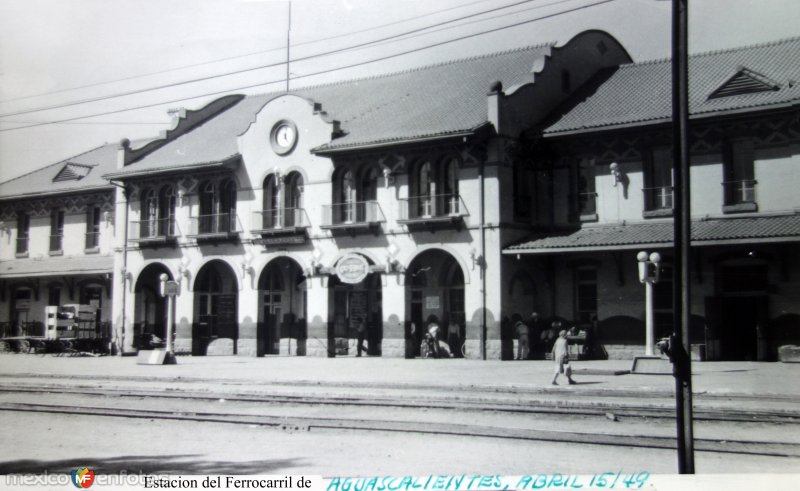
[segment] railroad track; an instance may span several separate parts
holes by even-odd
[[[1,402],[0,411],[15,411],[70,415],[171,420],[269,427],[278,430],[293,432],[323,432],[338,431],[393,432],[471,437],[585,444],[623,447],[674,450],[677,445],[674,437],[594,433],[486,426],[472,424],[430,423],[422,421],[404,421],[375,419],[357,420],[348,418],[256,415],[214,411],[194,411],[147,409],[131,407],[106,407],[86,405],[76,406],[71,405]],[[800,457],[800,444],[759,441],[745,441],[713,439],[695,439],[695,450],[700,452],[793,458]]]
[[[401,393],[390,395],[352,395],[343,396],[311,393],[297,394],[264,391],[254,392],[240,392],[207,390],[197,391],[178,389],[136,389],[82,386],[66,387],[58,385],[6,385],[0,386],[0,393],[59,394],[87,396],[111,396],[123,398],[159,398],[175,400],[216,401],[222,399],[232,402],[264,403],[274,405],[323,405],[410,409],[448,409],[464,411],[491,411],[516,414],[538,414],[584,416],[604,416],[610,413],[618,417],[675,420],[673,401],[641,403],[632,403],[622,400],[540,398],[533,395],[498,400],[459,392],[442,396],[422,396],[416,394],[411,398]],[[800,411],[792,410],[695,407],[694,412],[694,421],[717,421],[741,423],[800,424]]]

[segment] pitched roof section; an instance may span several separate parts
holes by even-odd
[[[295,90],[296,94],[321,103],[324,111],[340,122],[345,135],[317,149],[328,150],[451,135],[472,131],[488,122],[487,94],[493,81],[501,81],[505,88],[532,81],[532,71],[537,60],[550,53],[551,45],[542,45],[425,67],[398,73],[329,85]]]
[[[756,109],[800,103],[800,38],[792,38],[766,44],[694,55],[689,60],[690,113],[693,117],[743,109]],[[671,61],[662,60],[624,65],[612,73],[604,73],[609,78],[595,87],[587,87],[588,92],[572,101],[571,106],[562,109],[545,129],[545,134],[555,135],[568,132],[666,121],[671,118]],[[737,87],[730,84],[746,82],[745,76],[752,82]],[[710,97],[721,88],[725,96]],[[753,90],[759,83],[764,90]]]
[[[97,189],[109,189],[113,188],[101,175],[116,167],[117,153],[118,144],[107,144],[84,153],[0,183],[0,200],[30,197],[39,195],[56,194],[79,191],[86,192]]]
[[[612,250],[631,249],[649,246],[667,247],[672,245],[673,237],[673,222],[659,222],[622,225],[606,225],[587,227],[578,230],[561,233],[553,233],[505,248],[504,253],[551,253],[599,250]],[[727,218],[699,220],[691,221],[691,237],[692,245],[699,246],[726,243],[744,243],[751,241],[770,239],[778,241],[800,241],[800,214],[793,215]]]
[[[321,104],[323,110],[332,118],[340,122],[344,135],[323,146],[319,150],[341,149],[367,144],[374,144],[444,136],[471,131],[487,122],[487,96],[491,83],[500,80],[505,88],[531,81],[535,62],[550,52],[550,45],[542,45],[419,68],[397,73],[324,85],[294,89],[290,93]],[[121,177],[222,163],[238,156],[237,137],[245,132],[263,106],[273,99],[286,94],[281,92],[247,97],[185,134],[120,170],[111,172],[108,177]]]

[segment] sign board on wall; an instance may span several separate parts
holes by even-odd
[[[440,307],[440,297],[438,296],[429,296],[425,297],[425,306],[426,310],[438,310]]]
[[[370,273],[369,264],[363,256],[356,254],[348,254],[341,258],[338,262],[335,269],[337,275],[343,283],[354,284],[360,283]]]

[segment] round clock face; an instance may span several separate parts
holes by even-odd
[[[273,128],[271,135],[271,141],[274,151],[279,154],[282,155],[289,153],[295,146],[297,139],[297,130],[295,125],[289,121],[284,120],[277,123]]]
[[[276,134],[276,140],[277,144],[283,147],[289,147],[294,143],[295,133],[293,128],[287,125],[282,125],[277,129]]]

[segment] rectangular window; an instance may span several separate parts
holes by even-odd
[[[575,322],[589,324],[597,315],[597,298],[598,294],[597,283],[597,269],[593,267],[584,267],[575,270],[575,295],[574,299],[575,307]]]
[[[744,211],[756,211],[756,182],[754,178],[754,149],[752,141],[747,139],[731,140],[725,145],[723,190],[724,194],[724,204],[723,211],[729,212]]]
[[[85,249],[95,249],[99,247],[100,222],[101,214],[100,207],[96,206],[89,206],[87,210],[86,226],[86,236]]]
[[[673,162],[672,151],[670,147],[666,146],[660,146],[652,149],[644,168],[644,176],[645,184],[644,193],[645,211],[672,210],[673,206],[673,177],[672,172]]]
[[[50,243],[49,250],[51,253],[56,252],[61,252],[63,249],[64,221],[64,210],[53,210],[51,213],[50,238]]]
[[[17,231],[16,254],[21,255],[26,255],[29,250],[30,219],[30,218],[29,215],[23,213],[17,216]]]
[[[580,220],[596,220],[597,216],[595,180],[593,160],[582,160],[578,169],[577,195],[578,207],[578,212]]]

